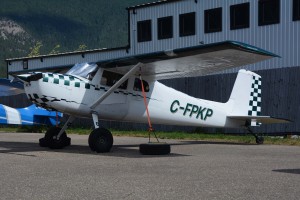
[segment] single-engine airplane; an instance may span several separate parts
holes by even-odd
[[[203,76],[224,70],[246,65],[272,58],[277,55],[244,43],[232,41],[226,41],[219,43],[183,48],[102,61],[95,63],[85,63],[77,64],[66,73],[62,74],[49,72],[28,72],[24,74],[11,74],[24,82],[26,95],[32,102],[43,108],[62,112],[68,114],[69,118],[62,128],[55,127],[48,130],[40,141],[41,146],[47,146],[51,148],[61,148],[65,146],[66,130],[76,118],[92,118],[95,128],[91,133],[88,140],[90,150],[98,152],[109,152],[113,144],[112,134],[106,129],[100,126],[98,119],[147,123],[148,120],[150,129],[152,128],[151,123],[158,124],[212,127],[247,128],[264,123],[284,123],[289,121],[268,116],[261,116],[261,87],[262,81],[260,76],[254,72],[243,70],[239,70],[230,98],[226,103],[222,103],[195,98],[164,85],[158,81],[164,79]],[[263,143],[263,138],[255,135],[257,143]]]

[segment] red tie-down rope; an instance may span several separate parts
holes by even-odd
[[[146,110],[148,123],[149,127],[148,132],[149,130],[149,143],[150,141],[150,134],[153,132],[157,141],[158,142],[159,142],[158,138],[157,138],[151,123],[150,115],[149,113],[148,106],[147,102],[146,95],[143,82],[141,75],[139,76],[140,78],[142,89],[142,93],[143,97]]]

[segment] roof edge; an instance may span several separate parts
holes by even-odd
[[[13,61],[24,60],[39,59],[44,58],[55,57],[67,55],[78,55],[88,53],[104,52],[107,51],[124,50],[130,49],[128,45],[123,47],[107,48],[98,49],[88,50],[80,51],[68,52],[60,53],[56,54],[42,55],[30,57],[26,57],[14,58],[5,59],[6,62]]]
[[[131,10],[147,7],[149,7],[162,4],[174,2],[181,1],[183,0],[161,0],[159,1],[158,1],[147,3],[142,4],[128,7],[127,6],[126,10]]]

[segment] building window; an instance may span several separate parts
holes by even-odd
[[[230,6],[230,29],[233,30],[238,29],[249,28],[250,24],[250,10],[249,12],[250,7],[250,3],[249,2],[247,3],[239,4]]]
[[[151,20],[144,20],[146,21],[141,21],[137,22],[137,30],[138,42],[142,42],[151,41],[152,39],[152,33],[151,24]]]
[[[293,3],[293,21],[295,21],[300,20],[300,0],[294,0]]]
[[[213,9],[205,10],[204,14],[204,18],[205,22],[204,25],[205,33],[221,32],[222,30],[222,9],[221,7]]]
[[[179,16],[179,20],[180,26],[179,24],[180,31],[179,29],[180,35],[180,37],[185,36],[195,35],[195,12],[191,12],[193,13],[180,14]]]
[[[24,70],[28,69],[28,60],[23,60],[23,68]]]
[[[280,0],[259,0],[259,8],[258,25],[261,26],[274,24],[278,24],[280,21]]]
[[[173,17],[171,16],[168,17],[158,18],[157,22],[158,30],[158,39],[163,39],[172,38],[173,36]]]

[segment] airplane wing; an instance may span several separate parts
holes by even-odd
[[[16,95],[24,93],[24,85],[22,83],[18,82],[11,82],[11,80],[7,79],[0,79],[0,96],[9,96]]]
[[[255,63],[279,56],[256,47],[239,42],[230,41],[223,42],[205,45],[201,45],[192,47],[168,50],[147,54],[145,54],[97,62],[98,65],[110,71],[122,74],[126,74],[131,68],[139,63],[143,63],[143,67],[134,75],[138,75],[141,71],[142,76],[158,80],[176,78],[201,76],[210,74],[237,67]]]
[[[250,120],[248,121],[255,122],[265,124],[283,123],[291,123],[292,121],[285,119],[280,118],[276,118],[269,116],[228,116],[228,118],[232,119],[245,121]]]

